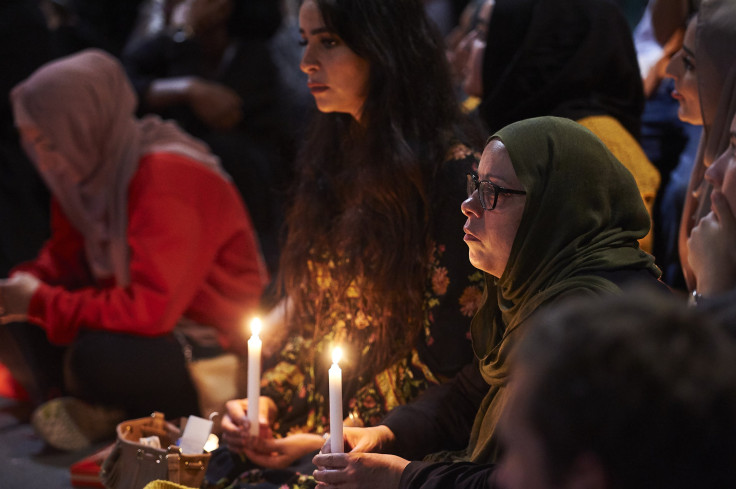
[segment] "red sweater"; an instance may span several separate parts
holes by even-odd
[[[128,243],[130,251],[130,284],[125,287],[116,286],[114,278],[98,281],[91,275],[86,260],[82,235],[73,227],[56,202],[52,203],[52,235],[35,260],[20,265],[13,270],[30,272],[43,282],[32,297],[29,308],[30,320],[44,327],[50,342],[68,345],[82,328],[147,336],[156,336],[170,332],[182,316],[217,329],[221,344],[227,348],[242,349],[245,321],[257,305],[267,279],[266,273],[251,221],[239,195],[233,186],[202,165],[183,156],[167,153],[145,155],[130,183],[128,209]]]

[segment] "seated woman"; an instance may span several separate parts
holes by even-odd
[[[666,73],[675,79],[675,90],[672,95],[680,101],[679,118],[704,126],[692,172],[690,176],[679,228],[678,244],[680,260],[688,291],[692,292],[699,287],[693,271],[690,267],[688,240],[692,230],[704,216],[710,212],[710,200],[711,184],[704,177],[704,173],[717,157],[725,151],[729,144],[729,128],[736,111],[733,95],[736,91],[736,3],[726,0],[712,0],[701,4],[698,14],[690,21],[682,50],[672,59]]]
[[[257,308],[267,277],[249,215],[230,180],[206,145],[182,132],[175,124],[152,117],[135,119],[136,97],[119,61],[102,51],[89,50],[45,65],[13,89],[11,96],[15,119],[25,150],[52,192],[52,235],[35,260],[16,266],[9,279],[0,280],[0,320],[4,323],[26,319],[42,328],[20,323],[1,328],[4,342],[14,336],[23,361],[14,372],[44,390],[29,389],[42,402],[55,393],[71,394],[79,399],[60,398],[40,406],[33,415],[34,424],[46,441],[61,449],[75,449],[114,432],[114,423],[124,417],[148,416],[155,409],[173,417],[200,412],[198,395],[187,368],[186,350],[195,356],[217,357],[227,350],[243,350],[243,320]],[[64,382],[49,386],[47,382],[62,371],[62,359],[44,356],[52,345],[64,345]],[[99,411],[87,403],[118,409]]]
[[[480,10],[478,24],[467,36],[474,41],[461,43],[461,47],[468,49],[463,86],[465,92],[481,99],[477,112],[490,134],[513,122],[528,118],[547,115],[565,117],[575,120],[595,133],[634,176],[651,217],[660,179],[659,171],[648,159],[637,141],[640,131],[640,120],[644,105],[643,88],[631,33],[620,8],[613,2],[602,0],[578,0],[562,2],[555,0],[487,0]],[[640,242],[646,251],[652,251],[652,233]]]
[[[539,308],[575,296],[614,294],[635,284],[664,289],[652,256],[641,250],[637,242],[649,231],[649,218],[633,177],[594,134],[575,122],[558,117],[541,117],[511,124],[492,136],[482,155],[478,171],[468,176],[468,198],[461,205],[467,219],[464,228],[471,263],[486,274],[486,298],[471,325],[474,352],[479,365],[466,369],[451,382],[431,389],[413,403],[397,408],[378,426],[370,428],[345,428],[345,443],[352,451],[346,455],[328,454],[315,456],[314,463],[327,469],[315,472],[316,479],[336,487],[464,487],[458,479],[486,481],[490,469],[477,464],[493,464],[497,458],[497,424],[507,399],[508,359],[516,343],[524,334],[526,324]],[[426,462],[411,462],[437,450],[460,450],[452,457],[470,462],[465,464],[433,464]],[[363,454],[370,451],[379,451],[396,455]]]
[[[730,126],[730,141],[727,149],[705,170],[704,179],[712,188],[710,199],[711,203],[710,212],[704,215],[692,230],[687,242],[689,265],[698,286],[691,297],[697,302],[709,297],[725,293],[736,288],[736,250],[733,245],[736,240],[736,114]]]
[[[468,264],[463,243],[455,237],[463,221],[456,208],[465,193],[465,172],[476,169],[478,156],[470,147],[481,147],[459,111],[441,41],[417,0],[347,0],[343,1],[307,0],[301,4],[299,19],[304,51],[301,64],[319,112],[300,154],[298,184],[288,193],[291,204],[287,217],[287,233],[278,273],[285,298],[264,323],[264,348],[274,349],[272,336],[291,333],[284,348],[274,357],[276,365],[263,373],[260,407],[247,406],[247,399],[228,402],[228,415],[223,421],[224,439],[236,464],[244,453],[248,461],[267,468],[282,468],[320,448],[328,425],[328,373],[331,348],[338,343],[346,353],[343,367],[343,415],[353,424],[373,426],[392,408],[410,401],[429,386],[449,379],[472,360],[468,329],[482,293],[482,276]],[[276,435],[254,440],[249,437],[246,410],[259,408],[264,432]],[[286,314],[277,322],[272,320],[280,310]]]

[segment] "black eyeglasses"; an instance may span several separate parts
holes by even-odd
[[[472,171],[466,172],[467,180],[467,193],[469,198],[475,191],[478,191],[480,203],[484,210],[489,211],[495,209],[499,194],[512,194],[525,195],[527,192],[520,190],[508,189],[497,185],[489,180],[479,180],[478,172]]]

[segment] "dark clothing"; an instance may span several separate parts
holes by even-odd
[[[617,3],[621,8],[632,32],[633,32],[640,21],[648,5],[648,0],[617,0]]]
[[[84,330],[70,347],[51,345],[40,327],[27,323],[15,323],[4,327],[0,333],[0,358],[11,370],[18,381],[26,388],[33,403],[39,404],[59,395],[72,395],[90,403],[124,408],[131,418],[148,416],[152,411],[161,411],[172,417],[187,416],[200,411],[196,391],[188,372],[181,344],[171,335],[153,338],[100,331]]]
[[[51,59],[51,50],[50,39],[43,15],[36,3],[23,0],[4,0],[0,5],[0,65],[2,69],[0,73],[0,140],[17,140],[17,135],[14,126],[9,96],[10,90],[18,83],[28,76],[37,68]]]
[[[162,32],[152,37],[144,39],[127,47],[122,59],[127,73],[140,100],[139,113],[151,112],[146,103],[146,94],[151,83],[158,79],[193,76],[220,83],[234,90],[243,100],[242,109],[244,116],[236,131],[247,135],[257,142],[271,142],[271,146],[276,144],[283,133],[283,117],[289,116],[280,109],[279,93],[280,85],[277,68],[271,59],[268,43],[263,40],[240,41],[233,40],[213,70],[212,61],[195,37],[179,42],[167,32]],[[213,130],[206,126],[187,105],[179,105],[160,111],[163,119],[174,119],[188,132],[201,138]]]
[[[466,447],[473,421],[483,398],[488,392],[488,385],[480,374],[478,366],[475,362],[463,368],[452,381],[429,388],[418,398],[409,404],[397,407],[388,414],[381,424],[388,426],[395,435],[396,443],[392,453],[409,460],[420,460],[429,454],[443,450],[459,450]]]
[[[467,446],[474,418],[489,387],[481,375],[477,364],[465,366],[452,381],[430,388],[412,403],[398,407],[391,411],[381,423],[391,429],[397,441],[391,452],[409,460],[420,460],[433,453],[442,450],[461,450]],[[647,270],[620,270],[611,272],[598,272],[595,276],[609,280],[620,288],[645,287],[654,287],[663,292],[668,291],[665,284],[657,280]]]
[[[131,418],[148,416],[152,411],[160,411],[173,418],[200,412],[197,394],[188,371],[181,343],[172,335],[150,338],[99,331],[83,331],[69,349],[67,360],[71,383],[74,387],[72,394],[90,403],[112,406],[124,406]]]
[[[0,229],[4,230],[0,235],[0,277],[7,277],[10,269],[19,263],[32,259],[50,235],[50,194],[46,187],[21,148],[18,141],[0,140]]]
[[[609,115],[615,118],[637,139],[640,132],[640,119],[644,104],[643,88],[631,32],[619,6],[608,0],[575,0],[562,2],[555,0],[497,0],[490,20],[483,62],[483,100],[477,111],[492,133],[512,122],[541,115],[552,115],[576,120],[593,115]]]
[[[51,59],[49,35],[44,18],[36,2],[21,0],[4,0],[0,5],[0,100],[0,227],[3,231],[0,235],[0,276],[5,277],[14,265],[32,258],[50,234],[49,223],[49,193],[20,146],[19,136],[14,126],[9,94],[12,87],[28,76],[37,68]]]
[[[468,462],[448,462],[442,463],[416,462],[410,463],[404,470],[400,479],[399,488],[444,489],[448,488],[461,489],[490,489],[498,487],[493,481],[495,465],[481,465]]]
[[[697,303],[697,307],[701,310],[706,312],[718,321],[731,338],[736,339],[736,289],[733,289],[720,293],[710,297],[701,297]]]
[[[134,27],[142,0],[70,0],[68,9],[79,19],[74,26],[67,27],[66,39],[72,42],[76,42],[79,49],[83,48],[96,47],[107,51],[115,56],[119,56]],[[75,47],[69,44],[69,48]]]

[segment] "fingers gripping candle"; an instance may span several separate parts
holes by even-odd
[[[329,387],[330,421],[330,440],[332,453],[342,453],[344,448],[343,439],[342,393],[342,373],[338,363],[342,354],[340,347],[333,348],[332,357],[333,363],[329,370]]]
[[[261,328],[261,322],[259,318],[253,318],[250,325],[252,335],[248,342],[248,361],[247,384],[248,418],[250,425],[250,435],[257,436],[259,432],[259,408],[260,386],[261,354],[262,342],[259,336]]]

